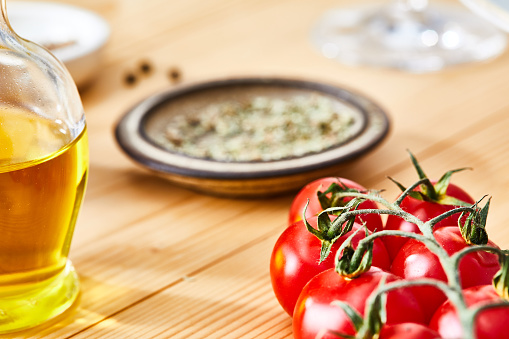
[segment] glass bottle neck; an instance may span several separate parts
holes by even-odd
[[[0,30],[4,32],[7,31],[11,31],[7,15],[6,2],[6,0],[0,0]]]

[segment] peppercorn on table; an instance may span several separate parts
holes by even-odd
[[[319,55],[309,40],[310,29],[324,12],[337,6],[360,3],[352,0],[338,1],[199,0],[181,1],[68,0],[69,4],[77,5],[100,14],[111,26],[111,35],[99,73],[92,83],[80,89],[88,125],[90,156],[89,184],[72,243],[70,257],[80,276],[82,291],[79,304],[56,321],[20,334],[19,337],[50,338],[292,338],[291,319],[279,305],[272,291],[269,273],[269,258],[276,239],[286,226],[292,194],[259,199],[229,199],[200,194],[175,185],[140,167],[124,154],[116,143],[113,132],[117,122],[134,104],[159,91],[207,80],[249,76],[273,76],[310,80],[355,89],[377,102],[388,112],[391,122],[390,134],[377,148],[338,171],[336,175],[353,180],[369,188],[384,190],[383,197],[393,201],[400,190],[386,176],[408,185],[418,180],[406,150],[414,153],[430,178],[438,178],[447,170],[464,167],[473,169],[454,174],[453,180],[477,199],[487,194],[492,197],[487,229],[491,239],[504,248],[509,247],[509,169],[509,80],[509,53],[488,62],[462,65],[434,73],[412,74],[390,69],[347,66]]]

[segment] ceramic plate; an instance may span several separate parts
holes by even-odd
[[[338,167],[370,151],[386,137],[389,129],[389,119],[381,107],[363,95],[345,88],[314,82],[290,79],[266,78],[241,78],[206,82],[169,90],[152,96],[144,100],[127,112],[117,125],[115,133],[118,143],[125,153],[135,161],[178,184],[206,193],[234,197],[245,197],[266,196],[296,190],[312,180],[324,175],[338,175]],[[229,101],[243,101],[262,96],[267,97],[288,99],[293,97],[311,95],[315,93],[324,96],[339,104],[349,106],[355,113],[355,122],[352,126],[355,130],[351,137],[337,145],[320,152],[312,153],[302,156],[270,161],[227,162],[189,156],[166,150],[156,137],[162,133],[170,118],[178,114],[189,114],[203,109],[209,105]]]
[[[16,33],[21,37],[36,43],[48,49],[65,64],[77,85],[82,86],[90,82],[97,73],[101,65],[102,50],[110,35],[110,29],[106,21],[96,14],[90,11],[77,7],[58,3],[44,2],[33,2],[18,1],[14,2],[8,2],[7,7],[10,24]]]

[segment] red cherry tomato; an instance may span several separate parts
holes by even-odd
[[[441,339],[439,333],[423,325],[415,323],[400,323],[402,324],[387,325],[383,326],[379,334],[379,339]]]
[[[295,197],[290,208],[288,221],[289,225],[301,220],[304,208],[309,198],[309,204],[306,211],[306,218],[315,216],[323,210],[317,197],[317,192],[319,191],[324,192],[332,183],[342,184],[350,188],[362,191],[366,191],[366,188],[355,182],[344,178],[332,177],[326,177],[314,181],[305,186]],[[383,226],[382,220],[379,214],[365,214],[357,217],[356,221],[361,224],[365,222],[368,229],[371,231],[381,230]],[[372,201],[365,201],[358,206],[358,209],[378,209],[377,205]],[[343,205],[352,199],[350,198],[342,199]]]
[[[422,201],[408,196],[402,201],[401,208],[405,211],[412,214],[421,220],[425,222],[445,212],[458,207],[453,205],[444,205],[434,202]],[[417,225],[410,223],[399,217],[389,214],[384,230],[399,230],[409,232],[420,233]],[[395,257],[399,250],[408,239],[403,237],[389,236],[382,238],[392,260]],[[470,204],[476,203],[471,196],[458,186],[450,183],[446,191],[447,195],[455,198]],[[435,229],[444,226],[457,225],[460,214],[456,214],[445,219],[434,226]],[[434,180],[432,184],[436,183]]]
[[[332,247],[330,255],[319,265],[319,261],[321,244],[320,240],[308,231],[303,221],[299,221],[289,227],[281,234],[274,247],[270,262],[270,270],[273,289],[278,300],[282,306],[289,315],[293,314],[295,304],[302,289],[309,280],[319,273],[335,266],[335,255],[337,250],[346,239],[361,226],[355,223],[351,232],[344,235],[337,240]],[[379,238],[374,241],[373,254],[373,260],[372,265],[386,270],[390,269],[390,263],[388,255],[382,242]],[[355,248],[359,241],[365,237],[365,233],[361,230],[354,238],[352,243]],[[317,217],[312,217],[308,221],[313,227],[317,228]],[[331,215],[331,219],[336,218]]]
[[[485,310],[478,314],[475,323],[475,331],[477,339],[507,339],[509,335],[509,302],[507,306]],[[444,338],[463,338],[463,331],[460,324],[455,307],[448,300],[437,310],[430,323],[430,327],[438,332]],[[468,288],[463,291],[464,296],[467,306],[471,306],[502,301],[494,289],[492,285],[485,285]]]
[[[323,272],[311,279],[300,295],[295,308],[293,319],[293,330],[295,339],[316,339],[318,334],[326,334],[321,338],[338,338],[331,334],[327,334],[327,330],[349,335],[355,335],[355,330],[350,319],[340,307],[330,303],[336,300],[343,301],[364,316],[366,301],[371,294],[379,285],[382,277],[386,277],[386,283],[397,280],[396,276],[372,267],[369,271],[354,279],[344,278],[332,269]],[[386,305],[387,315],[387,325],[409,322],[423,323],[424,319],[420,307],[410,289],[398,289],[388,292]]]
[[[390,271],[394,274],[405,279],[432,278],[446,282],[447,278],[443,269],[437,256],[430,251],[422,242],[410,238],[402,247],[393,261]],[[497,255],[485,252],[474,252],[465,256],[461,261],[459,267],[460,277],[463,289],[473,286],[490,284],[495,274],[500,268],[500,266]],[[434,236],[438,243],[451,255],[469,246],[463,238],[457,226],[448,226],[434,230]],[[427,287],[416,287],[415,289],[421,292],[417,296],[423,307],[424,312],[429,320],[435,311],[446,299],[444,294],[438,288],[425,286]],[[490,241],[488,245],[496,247],[494,243]]]

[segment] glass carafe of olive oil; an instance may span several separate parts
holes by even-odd
[[[18,37],[13,31],[7,19],[6,0],[1,0],[0,29],[0,334],[18,331],[34,327],[58,316],[71,307],[79,295],[79,283],[77,275],[68,258],[71,239],[87,181],[88,159],[88,148],[83,108],[74,82],[64,66],[42,47]]]

